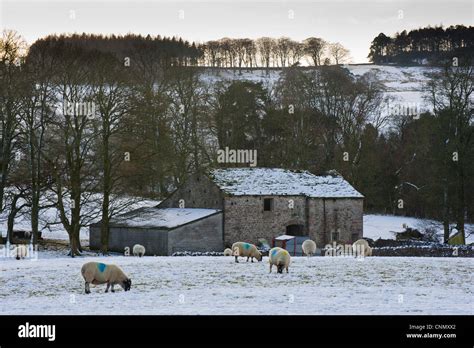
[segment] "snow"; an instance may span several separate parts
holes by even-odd
[[[52,207],[40,211],[40,230],[44,239],[65,240],[69,239],[68,235],[60,221],[59,216],[59,212],[56,208]],[[130,198],[125,197],[116,204],[124,204],[120,202],[128,199],[133,202],[123,209],[123,213],[144,207],[156,206],[161,201],[146,199],[142,199],[134,197]],[[98,193],[94,200],[85,205],[83,209],[92,215],[96,215],[95,219],[91,219],[91,223],[100,221],[101,197]],[[31,231],[30,214],[26,213],[22,215],[18,215],[16,219],[15,219],[14,230],[20,230]],[[6,237],[7,229],[7,224],[8,210],[5,210],[0,216],[0,226],[3,237]],[[83,227],[80,231],[80,236],[81,240],[86,242],[86,246],[89,238],[89,227]],[[47,197],[43,197],[43,206],[46,206],[51,198]]]
[[[363,233],[364,237],[370,238],[375,240],[379,238],[386,239],[395,239],[395,234],[392,232],[404,232],[403,224],[406,224],[408,227],[415,228],[423,232],[423,228],[427,226],[435,228],[440,236],[443,234],[443,226],[441,222],[433,220],[410,217],[387,215],[366,214],[363,219]],[[474,224],[465,224],[466,238],[466,244],[474,243]]]
[[[423,66],[414,66],[410,67],[400,66],[390,66],[367,64],[349,64],[342,67],[346,69],[355,77],[360,77],[365,74],[375,74],[384,87],[384,97],[388,98],[387,104],[381,109],[381,116],[395,116],[404,115],[408,113],[414,116],[414,112],[433,111],[433,105],[424,99],[425,94],[424,91],[426,84],[429,80],[429,75],[439,71],[439,68]],[[201,79],[211,87],[221,82],[227,83],[238,80],[242,80],[254,82],[261,82],[264,86],[271,87],[275,85],[281,76],[282,69],[272,69],[267,72],[263,69],[249,70],[243,69],[240,74],[238,70],[224,69],[208,69],[201,75]],[[382,130],[388,130],[391,124],[389,122]]]
[[[24,260],[0,259],[0,280],[2,287],[0,294],[0,315],[100,315],[132,315],[141,314],[192,315],[201,314],[228,315],[245,314],[250,315],[359,314],[397,315],[401,314],[474,315],[474,282],[473,276],[474,258],[375,257],[362,259],[350,257],[293,257],[288,274],[268,273],[268,257],[261,263],[241,262],[236,264],[232,257],[148,257],[138,258],[122,256],[67,258],[42,258],[41,253],[38,261]],[[104,293],[105,285],[91,286],[92,294],[84,295],[84,283],[80,273],[82,264],[89,261],[96,261],[118,264],[133,279],[131,292]]]
[[[290,240],[295,238],[295,236],[286,235],[282,235],[277,237],[276,236],[275,240],[283,241],[288,240]]]
[[[183,208],[168,208],[146,207],[118,216],[111,220],[111,224],[117,226],[134,227],[149,228],[153,227],[170,229],[208,216],[221,211],[217,209]]]
[[[294,171],[277,168],[229,168],[225,169],[216,169],[210,172],[216,184],[225,192],[232,195],[283,195],[294,196],[303,195],[309,197],[342,198],[359,198],[363,197],[360,193],[355,190],[349,183],[339,176],[316,176],[306,171]]]

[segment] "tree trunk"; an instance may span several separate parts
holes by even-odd
[[[449,218],[448,197],[448,191],[447,182],[445,182],[444,190],[443,195],[443,219],[444,239],[444,243],[448,243],[450,231],[449,230]]]
[[[102,214],[101,225],[101,250],[104,256],[108,254],[109,234],[109,207],[110,195],[107,188],[107,191],[103,192]]]
[[[34,192],[33,191],[33,196],[31,210],[31,226],[33,238],[33,245],[37,245],[39,238],[39,197],[38,193]]]

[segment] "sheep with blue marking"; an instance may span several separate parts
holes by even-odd
[[[106,264],[98,262],[89,262],[82,265],[81,273],[85,281],[85,293],[88,294],[90,293],[90,284],[98,285],[103,284],[107,284],[105,292],[107,293],[110,287],[112,292],[114,292],[114,285],[120,285],[125,291],[129,291],[131,288],[131,279],[126,276],[122,269],[115,265],[111,264]]]
[[[279,273],[283,273],[283,269],[286,269],[286,272],[289,273],[289,266],[291,261],[291,257],[288,251],[279,247],[275,247],[270,250],[269,255],[270,272],[271,274],[273,264],[277,267],[277,272]]]
[[[352,248],[354,256],[364,256],[364,257],[368,256],[372,256],[372,249],[369,245],[367,241],[364,239],[360,239],[353,243]]]
[[[146,250],[144,246],[139,244],[135,244],[133,247],[133,255],[141,257],[145,255],[145,252]]]
[[[247,257],[247,261],[248,263],[250,257],[252,263],[254,258],[258,260],[259,262],[262,261],[262,255],[255,245],[250,243],[242,242],[237,242],[232,245],[232,250],[233,254],[235,257],[235,262],[238,263],[238,256]]]
[[[230,248],[226,248],[223,253],[224,256],[232,256],[232,254],[233,254],[231,249]]]
[[[310,256],[314,255],[316,252],[317,247],[315,242],[309,239],[307,240],[305,240],[302,245],[302,250],[305,255]]]

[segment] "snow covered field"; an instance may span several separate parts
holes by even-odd
[[[406,223],[409,227],[418,229],[422,231],[427,225],[436,229],[441,242],[442,239],[443,229],[442,223],[437,221],[412,217],[397,216],[389,215],[385,215],[365,214],[363,222],[363,231],[364,237],[370,238],[375,240],[379,238],[386,239],[395,239],[395,234],[391,232],[401,232],[405,229],[401,226]],[[474,224],[465,224],[466,238],[466,244],[474,243]]]
[[[349,257],[294,257],[289,274],[268,273],[268,257],[261,263],[243,263],[235,264],[232,257],[149,257],[139,258],[119,256],[109,257],[49,258],[32,261],[0,260],[0,314],[167,314],[387,314],[474,314],[474,259],[464,258],[421,258],[374,257],[361,260]],[[86,296],[80,270],[82,263],[93,260],[119,264],[132,279],[132,290],[128,292],[104,293],[105,286],[91,286],[91,294]]]

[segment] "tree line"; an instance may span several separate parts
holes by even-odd
[[[63,35],[51,35],[37,41],[32,45],[47,45],[52,49],[58,51],[66,49],[71,45],[91,51],[98,51],[113,54],[118,60],[129,61],[134,58],[141,59],[146,50],[147,55],[160,62],[161,66],[199,66],[233,68],[278,68],[304,64],[314,66],[347,63],[349,59],[349,51],[339,43],[330,43],[320,38],[311,37],[299,42],[286,37],[276,38],[264,37],[254,40],[247,38],[225,38],[199,43],[190,42],[177,37],[145,36],[130,34],[123,36],[111,35],[107,36],[92,34],[79,34]]]
[[[274,38],[268,37],[262,37],[255,40],[244,38],[237,39],[229,38],[223,38],[219,40],[208,41],[200,46],[203,51],[202,65],[213,67],[240,68],[247,67],[256,67],[267,68],[274,67],[281,68],[300,65],[304,63],[311,66],[315,66],[346,63],[349,59],[349,51],[339,43],[330,43],[320,38],[314,37],[307,38],[301,42],[293,40],[287,37]]]
[[[457,25],[445,28],[438,26],[432,27],[430,26],[409,31],[404,30],[395,34],[391,37],[381,33],[372,41],[368,57],[374,64],[399,64],[403,65],[412,64],[423,64],[442,65],[456,57],[459,59],[468,59],[474,55],[474,27],[470,26]]]
[[[212,69],[193,66],[169,66],[157,59],[153,50],[137,50],[128,65],[119,57],[104,50],[84,48],[71,42],[52,47],[47,40],[37,42],[28,49],[16,33],[6,30],[0,40],[0,65],[1,175],[0,186],[1,210],[8,213],[8,234],[10,239],[15,219],[25,210],[30,215],[33,241],[37,242],[42,209],[55,208],[58,217],[49,224],[58,224],[68,233],[72,256],[81,254],[80,229],[100,218],[101,224],[102,253],[108,253],[109,221],[141,197],[163,199],[191,174],[222,165],[217,163],[217,151],[224,148],[257,150],[259,166],[305,169],[318,175],[334,169],[365,195],[366,210],[435,218],[445,222],[445,240],[454,224],[462,232],[466,221],[472,221],[474,208],[473,182],[469,179],[474,173],[472,101],[473,71],[469,65],[458,67],[448,66],[431,79],[426,91],[435,111],[419,115],[388,115],[383,112],[387,102],[381,83],[373,72],[356,78],[339,66],[319,66],[312,69],[302,69],[295,66],[283,70],[275,85],[236,80],[226,81],[212,78]]]

